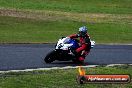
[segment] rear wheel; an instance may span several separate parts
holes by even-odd
[[[52,52],[48,53],[44,59],[44,60],[46,63],[50,63],[54,61],[55,60],[55,56],[56,52],[54,51],[50,51]]]
[[[77,59],[73,59],[72,61],[77,64],[83,65],[84,64],[84,60],[81,60],[81,61]]]

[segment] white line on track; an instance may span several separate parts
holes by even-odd
[[[32,69],[18,70],[12,70],[4,71],[0,71],[0,73],[4,73],[15,72],[27,72],[31,71],[44,70],[50,70],[63,69],[67,69],[78,68],[80,66],[68,66],[64,67],[56,67],[46,68],[42,68]],[[81,66],[85,68],[86,67],[95,67],[99,65],[91,65],[87,66]]]
[[[62,69],[67,69],[78,68],[80,66],[67,66],[65,67],[56,67],[46,68],[42,68],[32,69],[18,70],[12,70],[4,71],[0,71],[0,73],[4,73],[15,72],[27,72],[32,71],[45,70],[49,70]],[[87,66],[82,66],[80,67],[87,68],[97,67],[101,65],[89,65]],[[126,64],[108,64],[110,65],[106,65],[106,67],[110,67],[115,66],[124,65]],[[128,64],[128,65],[132,65],[132,64]]]

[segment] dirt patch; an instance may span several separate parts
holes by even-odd
[[[67,12],[55,11],[39,10],[34,10],[36,11],[30,10],[24,10],[8,9],[0,9],[0,16],[9,16],[14,17],[25,18],[29,19],[44,20],[48,20],[53,21],[58,20],[62,20],[66,19],[75,21],[84,22],[100,23],[132,23],[132,15],[126,14],[108,14],[92,13],[75,13]]]
[[[46,20],[55,20],[55,16],[49,14],[38,12],[28,11],[24,11],[20,10],[22,11],[18,10],[16,10],[12,9],[14,10],[10,9],[0,9],[0,16],[9,16],[14,17],[25,18],[30,19],[34,19],[38,20],[36,19],[41,20],[39,19]],[[57,19],[59,19],[58,16]]]

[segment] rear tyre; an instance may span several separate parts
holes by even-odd
[[[54,61],[55,59],[55,53],[57,52],[53,51],[50,51],[52,52],[48,53],[44,59],[44,60],[46,63],[50,63]]]
[[[81,61],[76,59],[71,60],[74,61],[72,62],[80,65],[84,65],[84,60]]]
[[[84,65],[84,60],[80,61],[79,62],[80,65]]]

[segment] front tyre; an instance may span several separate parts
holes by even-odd
[[[46,63],[50,63],[54,61],[55,59],[55,53],[57,52],[54,51],[52,51],[48,53],[44,59],[44,60]]]

